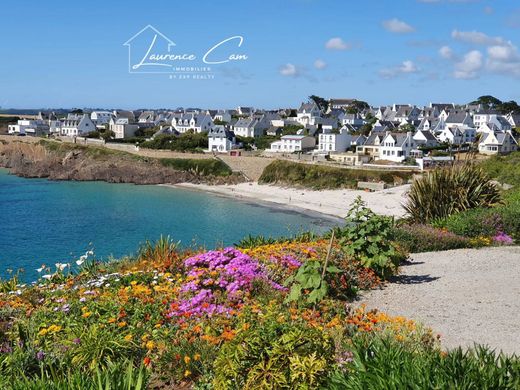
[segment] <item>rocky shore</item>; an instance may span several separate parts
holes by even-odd
[[[111,151],[102,148],[82,147],[75,145],[67,145],[54,142],[37,143],[15,142],[7,142],[3,141],[0,145],[0,167],[8,168],[11,173],[21,177],[32,178],[47,178],[53,180],[93,181],[104,181],[112,183],[157,184],[175,184],[179,183],[208,184],[236,184],[245,181],[243,175],[235,174],[225,176],[203,175],[197,172],[177,170],[163,165],[156,159],[134,156],[127,153]]]

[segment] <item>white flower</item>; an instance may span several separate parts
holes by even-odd
[[[57,263],[55,264],[56,268],[60,271],[63,271],[68,265],[69,264],[61,263]]]
[[[48,274],[44,275],[43,274],[42,278],[49,280],[52,278],[52,275]]]
[[[94,251],[92,250],[90,250],[86,252],[87,257],[89,255],[94,255]]]
[[[35,270],[39,273],[41,273],[45,268],[44,264],[43,266]]]

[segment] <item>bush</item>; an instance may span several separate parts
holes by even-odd
[[[359,196],[354,202],[346,218],[346,227],[336,229],[342,249],[346,254],[360,260],[362,265],[373,270],[380,276],[385,278],[393,274],[404,257],[390,241],[393,223],[392,218],[378,215],[368,208]]]
[[[504,156],[494,156],[482,162],[481,165],[482,169],[491,177],[502,183],[506,183],[511,185],[520,186],[520,152],[515,152]]]
[[[408,200],[404,207],[408,214],[411,221],[417,223],[426,223],[470,209],[480,207],[490,207],[499,203],[501,198],[499,190],[489,179],[482,169],[469,163],[462,166],[455,166],[448,168],[437,169],[414,181],[409,192]]]
[[[327,388],[332,389],[427,389],[516,389],[520,388],[520,362],[519,358],[497,355],[484,347],[477,347],[473,350],[463,351],[459,348],[445,352],[427,350],[415,350],[408,348],[394,340],[376,338],[367,343],[363,340],[355,340],[356,353],[352,363],[353,369],[347,373],[334,375]]]
[[[520,239],[520,189],[515,189],[504,193],[504,204],[493,208],[478,208],[453,215],[449,217],[435,222],[435,226],[444,228],[456,234],[467,237],[477,237],[482,236],[493,237],[498,234],[505,233],[511,236],[516,240]]]
[[[225,163],[220,160],[214,159],[193,159],[171,158],[158,159],[163,166],[170,167],[176,170],[186,171],[205,176],[209,175],[220,176],[228,176],[232,174],[231,170]]]
[[[404,225],[394,228],[392,235],[394,239],[402,249],[408,252],[414,253],[440,251],[465,248],[469,248],[475,246],[473,242],[469,239],[450,232],[427,225],[418,224]]]
[[[157,149],[164,149],[183,152],[199,152],[204,149],[208,149],[208,138],[206,133],[184,133],[179,136],[171,135],[159,135],[154,139],[149,141],[143,142],[140,146],[144,148]]]
[[[316,189],[356,188],[358,181],[384,182],[388,184],[402,183],[408,181],[412,174],[409,172],[364,170],[359,169],[339,168],[291,162],[282,160],[276,160],[267,166],[264,170],[259,180],[260,183],[269,184],[277,184],[299,186]]]

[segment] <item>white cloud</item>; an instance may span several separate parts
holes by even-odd
[[[320,59],[316,59],[318,60],[315,60],[314,65],[315,68],[321,70],[327,67],[327,63]]]
[[[295,65],[291,63],[287,63],[281,67],[279,71],[281,75],[286,76],[292,77],[296,77],[300,75],[300,71]]]
[[[384,78],[394,78],[400,75],[410,74],[419,72],[419,68],[410,60],[406,60],[400,65],[392,68],[388,68],[380,70],[380,76]]]
[[[473,50],[464,55],[463,59],[455,64],[454,77],[458,79],[474,79],[479,76],[479,72],[483,66],[483,56],[481,52],[477,50]]]
[[[486,67],[488,71],[500,74],[516,77],[520,77],[520,54],[517,48],[511,44],[501,46],[497,45],[488,47],[487,51],[488,57],[486,63]]]
[[[454,56],[453,50],[448,46],[444,46],[439,49],[439,53],[442,58],[447,59],[452,59]]]
[[[325,47],[330,50],[347,50],[351,48],[352,46],[350,43],[343,41],[343,39],[339,37],[335,37],[330,39],[326,42]]]
[[[479,45],[500,45],[506,42],[500,37],[491,37],[484,33],[476,31],[463,31],[453,30],[451,35],[453,39],[472,44]]]
[[[407,23],[396,18],[388,20],[382,22],[384,28],[388,31],[395,33],[403,34],[408,33],[415,31],[415,29]]]

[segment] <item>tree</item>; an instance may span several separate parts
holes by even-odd
[[[475,101],[471,103],[474,104],[480,104],[486,109],[492,109],[502,104],[502,101],[495,97],[490,95],[483,95],[485,96],[481,96]]]
[[[399,129],[400,132],[415,132],[416,129],[414,125],[412,124],[407,124],[400,126]]]
[[[326,111],[328,110],[329,102],[325,99],[316,95],[312,95],[308,97],[310,98],[309,99],[316,103],[321,110],[325,112]]]
[[[510,114],[508,113],[520,114],[520,107],[517,103],[517,102],[512,100],[512,101],[507,102],[503,102],[499,105],[497,109],[503,114]]]

